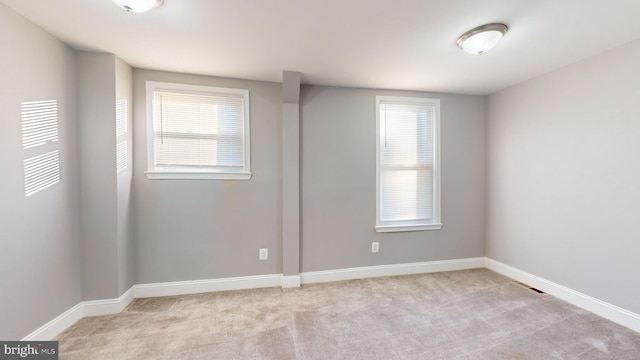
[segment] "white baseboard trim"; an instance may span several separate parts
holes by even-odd
[[[485,267],[485,258],[469,258],[467,259],[462,259],[413,263],[372,266],[322,271],[306,272],[301,274],[301,283],[305,284],[348,280],[379,277],[416,274],[481,268]]]
[[[39,340],[44,341],[50,340],[84,317],[120,313],[136,298],[170,296],[222,291],[274,287],[291,288],[306,284],[379,277],[474,269],[485,267],[496,272],[524,283],[636,331],[640,333],[640,315],[631,312],[510,266],[488,258],[469,258],[452,260],[387,265],[309,272],[294,276],[284,276],[280,274],[162,283],[143,284],[135,285],[117,299],[87,301],[81,302],[25,337],[23,341]]]
[[[364,267],[302,273],[295,276],[284,276],[280,274],[202,280],[144,284],[135,285],[117,299],[97,300],[81,302],[25,337],[21,340],[27,341],[36,339],[44,341],[51,340],[76,322],[85,317],[120,313],[136,298],[170,296],[221,291],[272,287],[293,288],[305,284],[366,278],[460,270],[484,267],[485,259],[481,258],[464,259]]]
[[[640,315],[571,289],[564,286],[526,272],[487,257],[485,263],[486,268],[543,291],[567,302],[594,313],[602,317],[631,329],[640,333]]]
[[[119,313],[123,310],[133,301],[134,297],[133,295],[135,286],[133,286],[117,299],[85,301],[80,304],[83,306],[83,317],[106,315]]]
[[[277,287],[281,286],[282,274],[274,274],[272,275],[263,275],[215,279],[162,283],[158,283],[135,285],[133,293],[135,298],[170,296],[222,291],[248,289],[272,287]]]
[[[51,340],[75,323],[85,317],[113,314],[118,313],[125,309],[134,299],[133,294],[134,287],[132,287],[121,296],[116,299],[85,301],[79,303],[73,307],[44,325],[35,331],[23,338],[22,341],[30,341],[34,340],[47,341]]]
[[[299,288],[301,285],[301,275],[285,276],[283,274],[281,284],[282,288]]]
[[[22,341],[38,340],[43,341],[50,341],[78,321],[85,317],[114,314],[120,313],[136,298],[154,297],[191,294],[209,292],[281,286],[282,275],[277,275],[252,276],[206,280],[186,281],[165,283],[134,285],[117,299],[83,301],[58,316],[22,339]]]
[[[83,310],[83,304],[79,303],[39,328],[22,339],[22,341],[50,341],[65,330],[84,317]]]

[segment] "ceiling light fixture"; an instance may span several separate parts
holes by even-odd
[[[499,23],[491,23],[493,24],[488,24],[477,27],[466,32],[459,37],[457,41],[458,46],[468,53],[480,55],[493,48],[506,32],[507,32],[508,28],[505,24]]]
[[[112,0],[115,4],[128,12],[143,13],[160,6],[163,4],[164,0]]]

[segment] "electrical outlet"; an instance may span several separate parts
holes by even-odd
[[[259,250],[259,260],[267,260],[268,258],[268,249],[266,248],[262,248],[260,249]]]
[[[375,253],[379,252],[379,242],[372,242],[371,252]]]

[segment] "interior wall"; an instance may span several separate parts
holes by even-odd
[[[640,228],[637,223],[640,210],[640,169],[637,162],[640,151],[640,109],[640,40],[494,94],[488,98],[488,116],[489,120],[487,254],[494,259],[636,313],[640,313],[640,294],[635,286],[640,268]]]
[[[86,52],[77,52],[79,146],[80,174],[81,183],[80,207],[81,211],[83,279],[83,300],[95,300],[117,298],[118,294],[117,214],[116,157],[116,143],[115,130],[116,118],[115,95],[115,58],[113,54]]]
[[[135,269],[134,264],[135,240],[133,236],[133,219],[131,195],[132,163],[131,107],[132,101],[132,68],[114,54],[77,51],[79,141],[81,188],[80,206],[81,210],[83,280],[83,300],[95,300],[117,298],[135,284]],[[117,109],[121,101],[125,103],[127,122],[127,167],[119,172],[117,166]]]
[[[377,265],[479,257],[484,256],[485,178],[485,98],[481,96],[469,96],[416,92],[343,88],[303,85],[301,92],[301,214],[302,220],[301,267],[303,272]],[[376,233],[374,229],[376,208],[376,174],[375,95],[437,98],[441,100],[442,222],[442,230],[390,233]],[[374,240],[380,242],[380,253],[371,253],[371,244]]]
[[[127,167],[122,171],[117,173],[117,235],[118,279],[118,294],[121,295],[135,284],[135,241],[133,231],[133,207],[131,190],[132,186],[133,163],[132,140],[133,75],[133,68],[119,58],[115,57],[115,91],[116,107],[119,102],[124,102],[126,110],[126,159]]]
[[[134,147],[133,190],[136,228],[136,283],[147,283],[205,279],[282,273],[281,172],[281,84],[274,83],[221,78],[134,69],[134,108],[133,129]],[[250,93],[251,155],[251,170],[253,175],[249,181],[209,180],[148,180],[145,175],[147,160],[145,81],[154,81],[248,89]],[[269,260],[258,261],[259,248],[269,248]]]
[[[81,298],[80,243],[77,188],[78,184],[76,117],[75,55],[73,50],[50,35],[7,8],[0,4],[0,52],[0,157],[1,174],[0,181],[0,248],[0,340],[19,340],[52,319],[79,303]],[[33,195],[25,198],[23,164],[26,158],[34,156],[32,151],[23,150],[21,130],[21,101],[58,100],[59,141],[50,145],[60,151],[60,182]]]

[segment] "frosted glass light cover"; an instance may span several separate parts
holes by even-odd
[[[163,2],[163,0],[112,0],[115,4],[129,12],[142,13],[146,12],[156,7],[160,6]]]
[[[467,52],[473,54],[481,54],[489,50],[495,46],[502,36],[502,33],[498,31],[489,31],[475,34],[469,38],[462,44],[462,48]]]
[[[459,37],[457,44],[465,51],[471,54],[478,55],[482,54],[493,48],[507,31],[506,25],[502,24],[488,24],[472,29]]]

